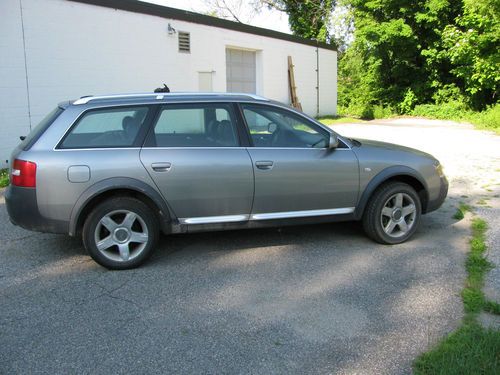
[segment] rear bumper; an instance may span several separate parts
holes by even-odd
[[[435,199],[428,202],[427,207],[425,213],[428,213],[436,210],[441,207],[441,206],[445,200],[446,197],[448,192],[449,184],[445,176],[441,177],[441,184],[439,193],[438,198]]]
[[[5,194],[5,198],[8,214],[11,222],[16,225],[28,230],[41,232],[54,233],[68,233],[69,224],[68,222],[49,219],[42,216],[38,210],[36,194],[36,189],[13,186],[12,185],[7,188]]]

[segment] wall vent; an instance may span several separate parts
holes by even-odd
[[[178,34],[179,52],[191,53],[190,52],[190,33],[186,32],[179,32]]]

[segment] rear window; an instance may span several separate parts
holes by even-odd
[[[26,138],[21,142],[21,148],[26,151],[30,149],[33,145],[49,127],[65,109],[59,108],[61,107],[57,107],[49,113],[36,127],[32,129]]]
[[[133,146],[144,124],[149,108],[144,106],[110,108],[87,111],[83,116],[81,116],[64,138],[59,147],[60,148],[104,148],[127,147]]]

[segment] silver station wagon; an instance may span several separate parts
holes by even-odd
[[[161,93],[86,97],[59,104],[13,151],[10,163],[10,184],[5,195],[8,212],[13,223],[29,230],[82,236],[85,248],[96,262],[109,269],[126,269],[139,266],[152,254],[161,232],[166,234],[353,220],[362,220],[365,233],[378,243],[397,244],[409,239],[417,228],[421,215],[439,208],[447,195],[448,185],[440,164],[434,157],[419,151],[391,144],[344,138],[314,119],[283,104],[248,94]]]

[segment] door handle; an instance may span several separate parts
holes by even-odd
[[[152,163],[151,166],[152,169],[157,172],[166,172],[170,170],[171,166],[172,166],[170,162],[155,162],[157,163]]]
[[[273,165],[273,161],[256,161],[255,164],[257,168],[264,170],[268,170],[272,169]]]

